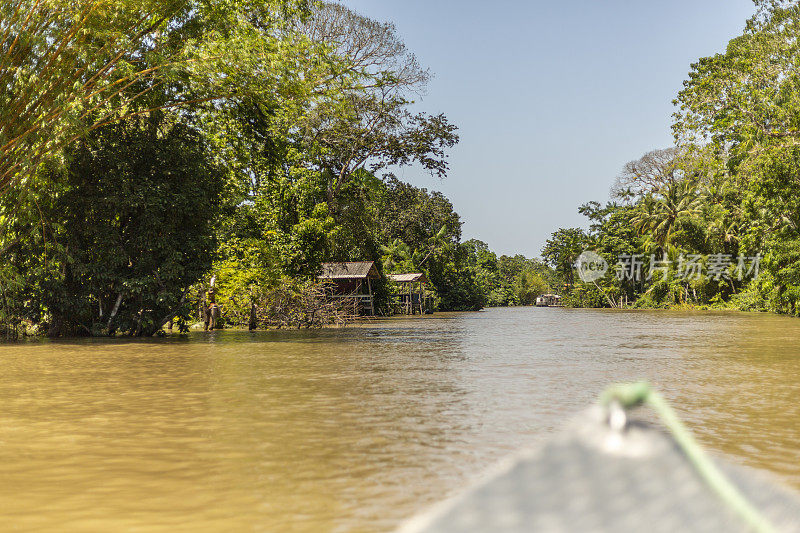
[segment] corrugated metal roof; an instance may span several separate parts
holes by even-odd
[[[393,274],[388,276],[389,279],[396,282],[406,283],[411,282],[420,282],[427,283],[428,281],[424,273],[406,273],[404,274]]]
[[[366,262],[346,262],[322,263],[322,272],[317,279],[352,279],[379,278],[380,276],[372,261]]]

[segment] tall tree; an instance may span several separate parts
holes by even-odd
[[[358,169],[367,169],[374,174],[387,166],[417,163],[438,177],[444,177],[448,169],[446,151],[458,142],[455,128],[443,114],[432,116],[410,112],[411,96],[423,93],[430,74],[420,67],[414,55],[408,52],[392,24],[376,22],[339,4],[323,2],[319,4],[301,29],[313,41],[330,45],[336,71],[330,77],[321,98],[315,99],[313,106],[308,107],[301,120],[302,138],[312,162],[326,177],[326,200],[335,212],[337,196]]]
[[[655,247],[662,253],[666,251],[666,247],[673,242],[674,233],[686,219],[700,214],[700,198],[695,184],[687,180],[666,185],[657,194],[647,194],[641,201],[639,208],[631,221],[641,234],[646,235]]]
[[[275,28],[266,40],[264,32],[252,32],[255,11],[261,21],[278,22],[302,13],[304,0],[276,0],[250,3],[244,0],[214,5],[198,0],[11,0],[0,4],[0,191],[29,179],[41,161],[92,129],[151,108],[160,108],[195,103],[241,92],[248,88],[246,73],[270,71],[272,80],[287,72],[279,67],[293,47],[277,45]],[[159,97],[148,101],[154,89]]]
[[[635,199],[647,194],[656,192],[665,187],[676,183],[683,178],[683,172],[680,163],[680,151],[676,148],[672,148],[653,150],[645,154],[641,158],[626,163],[622,171],[617,177],[612,188],[612,197],[623,199]]]
[[[4,257],[26,279],[32,300],[39,300],[48,315],[29,318],[49,321],[51,335],[95,334],[117,330],[133,335],[152,335],[172,318],[187,318],[189,287],[210,268],[214,244],[212,226],[217,216],[224,175],[213,163],[211,155],[199,132],[158,111],[147,116],[99,128],[69,148],[67,166],[54,166],[46,177],[37,178],[47,190],[37,190],[39,198],[20,191],[15,200],[41,208],[41,222],[28,227],[24,222],[16,231],[29,234]]]
[[[562,275],[564,280],[568,285],[572,285],[574,281],[574,277],[573,270],[577,259],[584,249],[588,242],[587,236],[583,230],[579,228],[562,228],[554,232],[550,238],[546,242],[542,250],[542,258]]]

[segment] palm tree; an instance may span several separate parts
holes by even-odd
[[[649,194],[643,197],[639,204],[639,210],[632,222],[640,234],[646,235],[652,243],[663,252],[672,241],[675,231],[679,228],[681,220],[699,215],[701,203],[701,199],[695,184],[689,180],[685,180],[669,184],[662,188],[659,193]]]
[[[415,257],[415,264],[422,266],[432,254],[435,250],[439,248],[446,243],[447,239],[447,226],[443,225],[437,233],[432,236],[428,239],[429,246],[429,250],[425,256],[419,261],[417,261],[418,257]]]
[[[383,264],[388,271],[393,271],[396,267],[408,265],[411,261],[412,257],[411,251],[408,245],[399,239],[396,239],[387,246],[381,246],[381,251],[384,256]]]

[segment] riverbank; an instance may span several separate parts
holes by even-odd
[[[706,302],[695,302],[684,300],[675,302],[665,299],[658,300],[653,298],[651,294],[645,293],[621,308],[632,309],[654,310],[665,309],[678,311],[685,310],[701,310],[722,311],[726,310],[748,312],[763,312],[778,315],[797,316],[791,308],[778,309],[770,305],[769,301],[752,290],[732,294],[726,301],[720,298],[713,298]],[[566,296],[564,300],[567,306],[578,308],[587,308],[612,307],[608,299],[598,296],[591,298],[585,298],[586,292],[582,291],[576,296]]]

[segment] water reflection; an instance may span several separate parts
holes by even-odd
[[[594,399],[608,382],[649,377],[662,389],[707,446],[740,462],[771,470],[800,488],[798,387],[800,320],[766,315],[603,311],[525,308],[385,321],[355,328],[309,332],[221,332],[193,335],[190,340],[39,342],[0,346],[0,480],[0,521],[22,527],[61,530],[190,530],[372,531],[391,529],[402,517],[462,486],[469,477],[509,451],[540,439]]]

